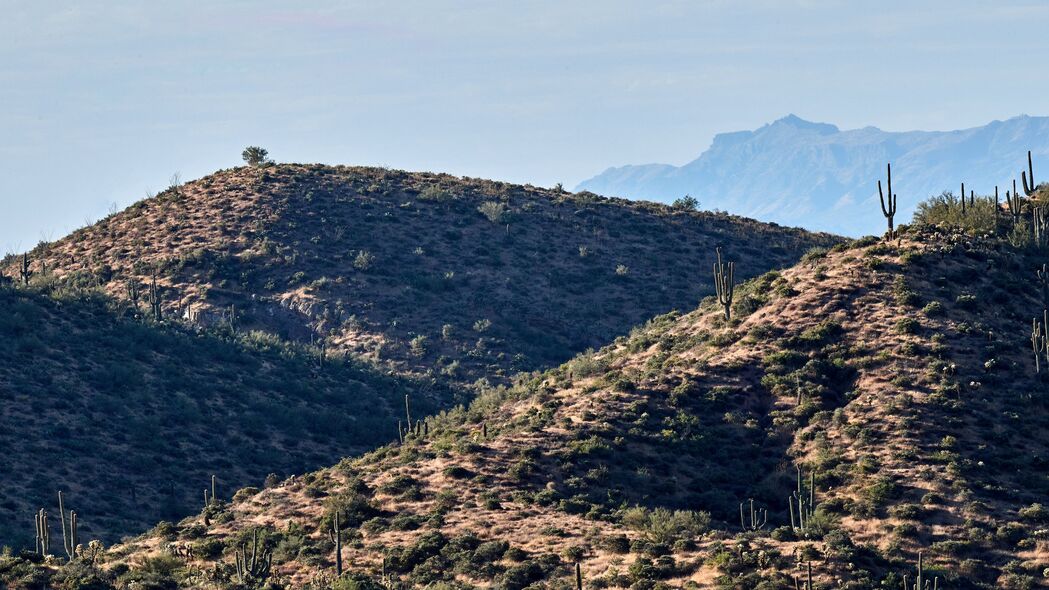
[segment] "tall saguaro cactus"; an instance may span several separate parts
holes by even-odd
[[[242,544],[235,555],[235,561],[238,581],[243,585],[255,586],[266,579],[269,575],[272,556],[272,552],[264,547],[259,552],[258,529],[254,529],[252,534],[251,549],[249,554],[247,543]]]
[[[963,215],[966,213],[967,207],[965,186],[964,181],[961,185],[961,193],[960,197],[961,201],[961,210]],[[973,192],[973,201],[974,199],[974,190]]]
[[[41,509],[35,514],[36,534],[36,553],[41,556],[50,554],[50,546],[49,529],[46,510]]]
[[[919,551],[918,558],[917,571],[915,581],[913,585],[908,583],[908,577],[905,573],[903,576],[903,582],[904,590],[938,590],[939,577],[935,575],[931,582],[925,577],[924,570],[923,554]]]
[[[1044,247],[1049,245],[1049,212],[1045,206],[1032,206],[1032,228],[1034,243],[1037,247]]]
[[[795,590],[814,590],[812,568],[811,562],[806,562],[807,568],[807,575],[804,582],[800,581],[797,577],[793,577],[795,586]]]
[[[1046,335],[1046,328],[1039,322],[1037,318],[1033,318],[1032,323],[1031,339],[1032,349],[1034,354],[1036,374],[1040,372],[1040,359],[1042,354],[1046,352],[1047,348]]]
[[[1029,149],[1027,154],[1028,164],[1028,169],[1026,172],[1022,171],[1021,173],[1022,183],[1026,196],[1031,197],[1035,195],[1036,184],[1034,178],[1031,152]]]
[[[729,262],[726,264],[722,262],[721,251],[721,247],[716,248],[717,261],[714,265],[714,274],[716,294],[719,302],[723,307],[726,320],[731,320],[731,306],[733,298],[735,284],[734,279],[734,262]]]
[[[807,494],[804,485],[801,466],[797,466],[797,488],[788,499],[791,522],[791,526],[795,533],[805,533],[808,529],[810,520],[815,512],[815,488],[814,473],[810,473]]]
[[[156,272],[153,271],[149,288],[148,299],[154,320],[159,322],[162,318],[161,298],[159,289],[157,285],[156,276]]]
[[[745,517],[745,508],[746,502],[740,504],[740,510],[741,526],[744,531],[757,531],[764,527],[767,522],[767,509],[756,509],[754,501],[752,497],[749,501],[749,523]]]
[[[30,268],[30,261],[27,253],[23,253],[19,269],[20,278],[24,286],[28,286],[31,277],[33,273]]]
[[[1006,199],[1012,220],[1014,226],[1018,224],[1021,219],[1023,208],[1023,199],[1018,192],[1015,179],[1012,180],[1013,189],[1011,193],[1007,190],[1006,195]]]
[[[77,528],[77,515],[75,511],[69,510],[69,522],[67,528],[66,518],[64,508],[64,500],[62,490],[58,494],[59,501],[60,521],[61,521],[63,537],[63,547],[69,559],[73,559],[76,555],[77,546],[79,545],[79,540]]]
[[[886,217],[888,225],[888,232],[886,238],[887,241],[894,239],[894,218],[897,208],[897,199],[892,190],[891,177],[891,162],[887,166],[887,189],[888,197],[886,197],[882,190],[882,185],[880,180],[877,182],[883,215]]]
[[[337,576],[341,576],[343,568],[342,555],[342,540],[339,516],[338,511],[335,511],[332,527],[328,532],[329,537],[335,546],[335,559]]]

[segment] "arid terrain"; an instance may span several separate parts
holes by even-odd
[[[255,540],[268,560],[264,583],[325,588],[335,580],[333,521],[339,518],[343,587],[572,587],[578,563],[584,587],[717,587],[778,588],[807,583],[810,567],[814,587],[895,587],[916,577],[921,554],[923,580],[944,588],[1031,587],[1049,564],[1046,460],[1049,454],[1044,351],[1036,371],[1029,321],[1045,304],[1038,277],[1039,252],[990,235],[922,224],[906,228],[897,242],[872,238],[811,251],[795,266],[756,277],[736,286],[731,321],[712,297],[693,310],[658,316],[595,352],[586,352],[555,368],[516,375],[511,385],[484,389],[469,406],[428,416],[402,440],[331,467],[222,496],[193,518],[158,524],[150,533],[107,549],[99,567],[127,583],[171,580],[181,586],[218,587],[238,581],[232,555]]]
[[[655,314],[692,307],[713,288],[708,275],[716,246],[738,258],[740,278],[795,262],[810,248],[835,244],[839,239],[727,216],[486,181],[378,169],[289,165],[229,170],[170,189],[59,240],[5,260],[6,286],[0,285],[0,393],[5,401],[0,417],[0,442],[9,450],[0,459],[0,542],[19,547],[33,542],[32,512],[54,502],[60,489],[80,513],[82,534],[109,543],[144,531],[162,519],[177,520],[197,510],[213,473],[226,497],[235,489],[315,469],[397,439],[398,420],[404,417],[405,395],[416,419],[469,401],[477,392],[507,382],[516,370],[549,368],[621,334]],[[29,285],[22,284],[22,260],[29,264]],[[500,217],[494,222],[480,210],[496,209]]]

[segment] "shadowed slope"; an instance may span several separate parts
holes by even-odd
[[[345,455],[384,443],[396,436],[395,421],[403,412],[404,394],[411,392],[420,413],[455,402],[451,391],[384,375],[331,355],[322,366],[315,350],[289,346],[263,334],[204,333],[129,319],[101,298],[49,298],[30,291],[0,287],[0,399],[0,445],[5,451],[0,458],[0,542],[21,546],[32,545],[33,512],[44,506],[54,513],[57,490],[64,490],[67,504],[79,513],[82,537],[116,541],[121,535],[140,532],[161,519],[177,519],[199,508],[211,474],[217,474],[223,493],[248,485],[260,485],[268,473],[286,474],[326,465]]]

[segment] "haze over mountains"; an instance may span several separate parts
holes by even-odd
[[[711,146],[696,159],[681,166],[654,164],[613,167],[579,184],[578,189],[609,195],[669,202],[689,193],[700,201],[702,209],[718,209],[767,221],[854,236],[884,232],[884,221],[878,214],[876,180],[884,178],[886,162],[893,162],[894,188],[900,199],[897,219],[908,220],[919,202],[946,189],[958,193],[960,181],[980,194],[993,194],[996,183],[1003,194],[1018,177],[1028,149],[1038,158],[1049,155],[1049,117],[1020,116],[965,130],[890,132],[871,127],[844,131],[831,124],[810,122],[791,114],[753,131],[740,131],[716,135]]]

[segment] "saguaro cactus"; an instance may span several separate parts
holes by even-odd
[[[1047,346],[1045,330],[1036,317],[1032,321],[1031,342],[1035,360],[1036,374],[1040,372],[1040,360],[1042,353],[1046,352]]]
[[[1045,207],[1041,206],[1032,206],[1032,229],[1035,246],[1044,247],[1049,244],[1049,213]]]
[[[1028,169],[1026,172],[1022,171],[1021,173],[1022,183],[1026,196],[1031,197],[1035,195],[1036,184],[1034,178],[1031,152],[1029,149],[1027,154],[1028,164]]]
[[[999,188],[996,184],[995,189],[995,194],[994,217],[994,223],[995,233],[997,234],[999,226],[1000,212],[1000,199]]]
[[[887,200],[882,190],[882,185],[880,180],[877,182],[883,215],[886,217],[888,225],[888,232],[886,238],[887,241],[894,239],[894,218],[897,208],[897,199],[892,190],[891,179],[891,163],[887,165],[887,188],[888,196]]]
[[[813,582],[812,567],[811,562],[806,562],[807,568],[807,575],[806,579],[803,583],[798,577],[794,577],[795,590],[814,590]]]
[[[410,399],[409,394],[405,394],[405,399],[406,419],[409,431],[411,427],[412,421],[410,411]]]
[[[129,302],[136,306],[140,298],[140,288],[138,282],[130,278],[125,281],[126,292]]]
[[[938,590],[938,585],[939,577],[934,577],[930,586],[930,581],[924,576],[923,554],[919,551],[918,556],[917,572],[914,585],[908,584],[908,577],[905,573],[903,576],[903,582],[904,590]]]
[[[69,559],[73,559],[76,555],[77,548],[79,544],[79,540],[77,528],[77,514],[72,510],[69,511],[69,523],[67,528],[63,494],[60,490],[58,494],[59,501],[60,519],[62,527],[63,539],[63,548]]]
[[[156,279],[156,272],[154,271],[151,277],[151,281],[148,294],[148,299],[154,320],[159,321],[162,319],[161,298]]]
[[[1017,190],[1015,179],[1012,180],[1013,189],[1011,193],[1007,190],[1006,194],[1006,198],[1013,224],[1017,225],[1021,219],[1023,207],[1023,199],[1019,194]]]
[[[27,253],[23,253],[19,270],[21,280],[24,286],[28,286],[31,277],[33,273],[30,268],[30,261]]]
[[[339,515],[338,511],[335,511],[332,528],[328,531],[329,537],[335,546],[335,559],[337,576],[341,576],[343,567],[342,556],[342,541]]]
[[[762,529],[767,522],[767,509],[756,509],[754,501],[752,497],[749,501],[749,523],[745,517],[745,508],[746,502],[740,504],[740,510],[741,526],[744,531],[756,531]]]
[[[46,510],[41,509],[35,514],[36,534],[36,553],[41,556],[50,554],[50,546],[49,529]]]
[[[714,274],[716,294],[719,302],[723,307],[726,321],[731,319],[731,306],[733,298],[735,282],[734,281],[734,262],[729,262],[726,264],[722,262],[721,247],[716,248],[717,261],[714,265]]]
[[[791,522],[791,526],[795,533],[803,533],[807,531],[809,522],[815,511],[815,496],[814,473],[810,473],[808,491],[805,491],[801,466],[797,466],[797,488],[788,499]]]
[[[272,552],[263,547],[260,553],[258,538],[258,528],[252,532],[251,550],[249,554],[247,543],[243,543],[235,554],[236,568],[238,580],[242,585],[254,586],[268,578],[270,571]]]
[[[582,590],[582,578],[581,567],[580,563],[576,562],[575,567],[575,572],[576,590]]]
[[[961,203],[961,210],[964,216],[967,210],[967,207],[972,208],[975,204],[975,191],[970,189],[969,194],[969,199],[967,204],[966,195],[965,184],[961,182],[961,193],[960,197]]]

